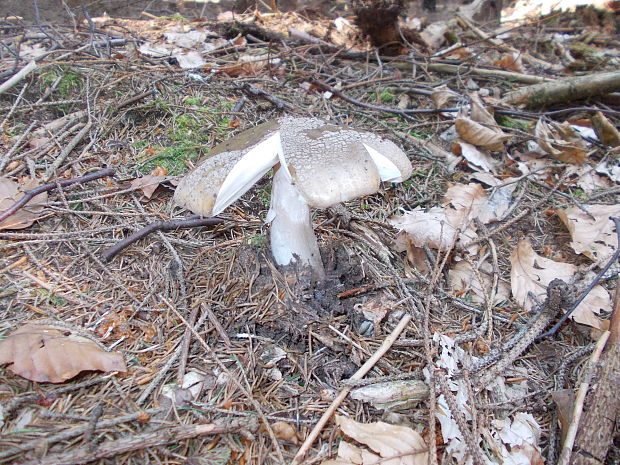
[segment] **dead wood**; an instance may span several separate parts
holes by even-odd
[[[503,97],[503,103],[511,105],[524,105],[531,108],[541,108],[556,103],[563,102],[567,102],[599,96],[618,91],[620,90],[620,71],[612,71],[562,79],[518,89],[507,94]]]
[[[0,222],[9,217],[33,199],[36,195],[54,190],[60,187],[66,187],[74,185],[81,184],[105,177],[114,176],[115,170],[112,168],[105,168],[80,177],[60,180],[42,185],[24,192],[24,195],[13,205],[0,213]]]
[[[224,219],[216,217],[212,218],[202,218],[193,216],[186,219],[171,221],[160,221],[151,223],[132,234],[106,250],[102,253],[102,257],[106,262],[112,259],[125,248],[152,233],[158,231],[172,231],[182,229],[210,226],[222,223]]]
[[[50,454],[38,460],[23,462],[23,465],[76,465],[114,456],[133,451],[160,446],[201,436],[238,432],[242,430],[255,431],[258,425],[256,421],[243,419],[220,424],[183,425],[141,434],[118,440],[104,442],[93,449],[87,446],[75,449],[69,453]]]
[[[602,465],[607,462],[606,457],[613,442],[613,437],[620,412],[620,399],[617,392],[620,385],[620,278],[618,278],[610,327],[610,336],[594,377],[591,395],[586,402],[585,412],[575,442],[573,453],[573,465]]]

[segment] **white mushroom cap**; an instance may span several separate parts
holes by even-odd
[[[412,166],[405,153],[392,142],[371,133],[339,127],[314,118],[305,119],[285,117],[280,119],[281,136],[286,168],[294,184],[312,207],[326,208],[335,204],[377,192],[381,181],[400,182],[409,177],[412,171]]]

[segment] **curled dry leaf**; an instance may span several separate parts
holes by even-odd
[[[470,164],[483,170],[486,172],[495,172],[499,163],[493,158],[487,150],[480,149],[476,146],[459,139],[454,141],[453,152],[457,155],[462,155]]]
[[[459,242],[468,242],[477,238],[475,231],[468,227],[466,215],[461,214],[450,208],[433,207],[427,211],[420,209],[416,209],[405,213],[404,215],[390,218],[389,222],[395,227],[404,231],[409,235],[415,247],[420,247],[427,246],[440,250],[446,250],[454,244],[458,247]]]
[[[500,151],[504,150],[504,142],[512,137],[495,128],[490,128],[469,118],[461,117],[456,119],[455,126],[460,138],[469,143],[479,147],[493,151]]]
[[[608,146],[615,147],[620,146],[620,133],[613,123],[611,123],[600,111],[591,117],[591,121],[600,142]]]
[[[33,224],[35,220],[39,218],[43,209],[42,205],[35,205],[47,202],[47,192],[43,192],[35,197],[27,204],[15,213],[0,223],[0,230],[7,229],[23,229],[28,227]],[[5,177],[0,177],[0,212],[9,208],[24,195],[25,191],[35,188],[39,185],[37,179],[28,179],[17,183]]]
[[[370,448],[374,453],[358,447],[344,441],[345,445],[339,448],[337,460],[324,461],[321,465],[339,465],[344,464],[349,465],[353,464],[368,465],[379,462],[389,465],[428,465],[428,448],[423,438],[414,430],[406,426],[394,425],[382,422],[370,423],[360,423],[346,417],[337,415],[336,422],[346,436]]]
[[[0,365],[9,364],[9,369],[18,375],[32,381],[58,383],[71,379],[82,371],[92,370],[109,372],[114,371],[126,372],[127,368],[121,354],[114,352],[107,352],[94,342],[87,338],[76,334],[68,329],[49,325],[27,324],[11,334],[0,343]]]
[[[461,97],[461,95],[451,90],[445,86],[437,88],[429,95],[436,109],[443,109],[448,108],[454,105],[458,102]]]
[[[270,425],[275,435],[278,439],[290,442],[296,445],[299,444],[299,439],[298,434],[295,428],[290,424],[284,421],[277,421]]]
[[[166,168],[158,166],[149,174],[132,180],[130,184],[130,188],[140,188],[144,196],[144,200],[150,200],[160,184],[171,179],[167,175],[168,172]]]
[[[565,210],[558,210],[557,214],[569,230],[572,239],[571,246],[576,253],[585,255],[595,262],[604,263],[617,250],[618,241],[613,222],[610,217],[620,217],[620,204],[613,205],[583,205],[589,214],[576,207],[571,207]]]
[[[516,301],[528,311],[535,307],[535,303],[528,295],[529,291],[544,301],[547,285],[554,279],[558,278],[570,283],[578,267],[568,263],[557,262],[543,257],[535,253],[530,243],[526,240],[521,240],[511,255],[511,283],[512,293]],[[602,286],[598,285],[593,288],[570,316],[575,321],[599,329],[604,329],[608,322],[603,321],[598,317],[602,312],[611,312],[611,301],[608,293]]]
[[[556,159],[567,163],[580,164],[585,162],[587,150],[586,144],[576,131],[567,122],[561,123],[547,123],[540,119],[537,123],[535,129],[535,136],[540,147],[551,156]]]
[[[504,53],[500,59],[496,63],[497,66],[503,69],[520,73],[524,73],[525,71],[522,60],[522,53],[516,52],[510,52]]]

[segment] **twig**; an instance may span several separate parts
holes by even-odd
[[[614,222],[616,228],[617,240],[618,246],[608,262],[595,277],[588,287],[582,292],[580,296],[553,327],[546,333],[540,336],[540,339],[555,335],[561,326],[570,316],[573,312],[585,298],[588,294],[598,283],[611,267],[611,266],[617,262],[620,256],[620,218],[616,217],[609,218]]]
[[[359,101],[350,97],[338,90],[319,80],[313,79],[311,83],[328,91],[337,97],[347,102],[363,108],[390,113],[406,116],[416,114],[435,114],[443,112],[456,112],[460,110],[456,108],[440,109],[402,109],[379,106]]]
[[[24,67],[17,73],[9,79],[0,85],[0,94],[4,93],[26,77],[30,73],[38,67],[36,63],[33,59]]]
[[[522,335],[513,347],[489,370],[484,375],[478,382],[479,389],[482,389],[494,380],[496,376],[514,362],[519,355],[523,353],[530,344],[535,341],[537,337],[560,311],[565,307],[568,300],[570,298],[569,287],[565,282],[559,279],[554,279],[549,284],[547,288],[547,297],[542,306],[539,317],[533,321],[531,326]]]
[[[591,356],[588,365],[587,371],[577,393],[574,406],[572,420],[570,425],[567,431],[566,436],[560,457],[558,461],[558,465],[569,465],[572,451],[583,409],[584,402],[594,371],[595,366],[598,361],[608,339],[610,334],[610,331],[605,331],[600,337],[594,351]]]
[[[250,96],[255,97],[261,97],[275,105],[278,109],[283,110],[281,109],[292,111],[295,109],[294,106],[277,97],[274,96],[260,88],[254,86],[250,84],[246,84],[240,89]]]
[[[306,439],[298,451],[291,463],[293,465],[297,465],[301,464],[308,451],[324,427],[351,390],[352,386],[345,386],[324,413]],[[411,319],[411,314],[406,314],[383,342],[377,350],[357,371],[348,381],[352,382],[363,378],[373,367],[379,360],[391,347],[402,332],[407,326]]]
[[[86,447],[79,448],[74,451],[48,455],[41,459],[21,463],[24,465],[76,465],[90,462],[104,458],[111,457],[128,452],[165,445],[170,443],[210,434],[223,434],[253,428],[257,425],[239,420],[235,423],[221,424],[212,423],[208,424],[178,426],[167,429],[162,429],[117,440],[104,442],[91,451]]]
[[[88,121],[85,125],[73,138],[62,151],[62,152],[55,157],[53,162],[47,169],[43,177],[43,181],[48,181],[55,173],[58,168],[60,167],[67,157],[71,152],[81,141],[91,128],[93,124],[92,121]]]
[[[106,262],[113,258],[125,248],[152,233],[158,231],[169,231],[179,229],[191,228],[215,225],[224,222],[224,219],[218,217],[206,218],[198,218],[193,216],[183,220],[154,222],[142,228],[103,252],[102,257]]]
[[[13,214],[25,205],[37,195],[54,190],[58,187],[67,187],[76,184],[86,183],[94,180],[109,176],[114,176],[115,172],[114,168],[105,168],[80,177],[60,180],[42,185],[24,192],[24,195],[10,207],[0,213],[0,222],[4,220]]]
[[[158,92],[155,90],[150,90],[136,95],[120,103],[116,106],[116,110],[119,110],[126,106],[130,105],[139,101],[152,95],[154,95]]]
[[[185,330],[182,343],[182,347],[177,373],[177,383],[179,386],[182,385],[185,372],[192,334],[188,326]],[[192,310],[190,315],[188,319],[188,323],[194,327],[200,306],[196,305]]]
[[[85,424],[53,435],[28,441],[14,447],[0,450],[0,460],[20,453],[34,449],[42,446],[42,441],[48,446],[52,444],[79,436],[88,431],[89,425]],[[110,419],[99,421],[95,430],[99,430],[120,424],[136,421],[146,415],[154,415],[164,411],[163,407],[145,410]]]

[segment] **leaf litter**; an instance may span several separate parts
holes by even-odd
[[[41,428],[43,439],[81,424],[75,417],[89,418],[98,400],[104,401],[102,422],[135,415],[119,427],[106,427],[106,439],[139,437],[145,427],[167,437],[172,428],[238,418],[238,427],[227,442],[218,438],[178,440],[174,459],[155,447],[148,450],[159,460],[229,463],[268,463],[280,453],[289,461],[342,383],[370,356],[405,310],[417,314],[404,336],[381,359],[370,377],[412,377],[357,386],[339,409],[339,426],[331,422],[312,450],[316,462],[337,456],[346,463],[409,463],[428,453],[410,455],[414,443],[391,440],[422,434],[421,449],[445,451],[446,460],[471,461],[469,428],[487,463],[540,463],[555,428],[549,395],[554,389],[579,384],[578,370],[571,370],[560,387],[554,380],[562,362],[589,344],[589,336],[568,322],[555,339],[535,344],[483,391],[472,394],[458,371],[472,366],[523,330],[532,307],[527,289],[543,299],[550,276],[587,284],[617,247],[606,211],[617,203],[618,163],[616,117],[595,95],[586,103],[593,111],[571,110],[558,114],[499,107],[500,97],[521,86],[520,80],[570,76],[579,57],[571,56],[583,28],[559,36],[545,32],[546,22],[495,35],[493,48],[470,27],[449,20],[427,25],[411,16],[404,22],[424,31],[429,62],[380,60],[346,10],[334,19],[312,14],[222,14],[220,23],[163,17],[145,20],[90,18],[100,28],[80,36],[71,28],[57,27],[54,32],[85,48],[56,65],[51,39],[22,30],[24,40],[15,41],[12,27],[2,31],[9,49],[19,42],[23,58],[37,54],[46,68],[37,69],[20,97],[20,85],[0,95],[8,115],[1,134],[3,177],[14,183],[43,174],[88,118],[99,122],[77,146],[60,165],[60,172],[85,173],[105,163],[117,167],[118,177],[50,194],[45,214],[22,221],[23,232],[2,232],[0,262],[2,272],[0,330],[9,342],[16,327],[38,316],[80,323],[128,361],[128,376],[84,372],[58,390],[32,384],[11,372],[14,363],[0,369],[0,420],[8,447],[0,456],[24,461],[29,438],[22,428]],[[142,239],[105,266],[97,258],[103,249],[153,221],[181,219],[186,213],[171,207],[167,189],[155,190],[162,181],[173,185],[164,166],[181,173],[207,154],[209,148],[242,130],[283,114],[309,112],[333,121],[375,131],[403,145],[414,163],[413,179],[348,205],[354,220],[377,236],[373,243],[326,212],[316,211],[314,217],[331,274],[325,287],[281,277],[269,260],[263,216],[268,207],[269,185],[263,182],[225,213],[227,222],[214,229],[173,231]],[[429,380],[419,378],[429,359],[444,372],[467,426],[462,432],[444,395],[438,409],[431,410]],[[576,311],[575,321],[603,328],[610,309],[610,281],[606,276]],[[175,312],[187,319],[197,304],[209,323],[195,328],[212,352],[193,337],[185,353],[183,345],[190,333]],[[80,438],[48,443],[48,459],[81,451]],[[454,80],[431,55],[468,65],[468,73]],[[593,48],[609,48],[608,26],[598,25]],[[337,75],[330,98],[313,79]],[[386,221],[400,229],[401,247],[382,252],[396,234]],[[402,111],[440,109],[434,114],[394,115],[380,108]],[[17,416],[9,408],[19,399],[35,399]],[[428,415],[436,415],[441,425],[432,442]],[[555,48],[553,54],[537,49],[537,62],[528,52],[543,42]],[[244,418],[261,416],[256,400],[266,416],[260,429]],[[515,73],[514,80],[492,75],[497,66]],[[121,460],[144,460],[139,449],[127,451]],[[146,90],[157,90],[129,104],[124,100]],[[575,19],[568,15],[553,19],[571,28]],[[593,69],[618,65],[612,55]],[[340,430],[348,436],[338,446],[331,440]],[[87,73],[88,87],[71,86]],[[463,46],[449,51],[453,33]],[[186,132],[175,132],[189,121],[198,122]],[[437,135],[458,121],[445,140]],[[253,387],[249,397],[234,381]],[[175,408],[174,417],[152,410]],[[50,79],[45,71],[54,68],[63,71]],[[3,64],[3,72],[15,68],[12,59]],[[474,384],[480,375],[474,369],[469,375]],[[496,51],[507,46],[523,53]],[[248,84],[265,93],[248,93]],[[136,160],[153,159],[147,168]],[[441,111],[458,106],[462,113]]]

